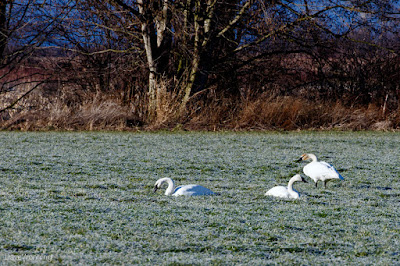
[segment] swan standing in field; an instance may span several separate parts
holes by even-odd
[[[214,192],[209,189],[199,185],[195,185],[193,184],[180,186],[176,188],[175,187],[174,181],[170,178],[162,178],[156,181],[154,188],[154,192],[161,188],[162,184],[166,182],[168,186],[165,192],[165,195],[181,196],[181,195],[192,196],[207,195],[211,195],[215,194]]]
[[[270,196],[272,196],[284,198],[289,198],[296,199],[300,197],[300,195],[297,191],[293,189],[293,183],[297,181],[307,183],[307,181],[302,177],[298,174],[296,174],[289,180],[288,185],[287,187],[283,186],[276,186],[272,188],[265,193],[265,195]]]
[[[312,179],[313,179],[315,183],[315,187],[317,187],[318,181],[322,181],[324,182],[324,186],[326,189],[326,183],[331,179],[337,179],[344,180],[343,176],[341,176],[333,166],[326,162],[322,161],[318,161],[316,156],[313,154],[303,154],[297,161],[307,160],[311,160],[310,164],[305,165],[303,169],[304,174],[308,176]]]

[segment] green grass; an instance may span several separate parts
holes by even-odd
[[[400,263],[400,163],[400,134],[371,132],[235,133],[44,133],[0,132],[0,261],[6,264],[25,263],[52,264],[158,264],[171,265],[194,264],[228,265],[235,264],[263,265],[270,264],[302,264],[391,265]],[[292,175],[300,173],[304,164],[294,162],[303,152],[313,152],[322,160],[332,163],[346,179],[342,182],[334,181],[328,183],[328,188],[314,188],[314,183],[296,183],[295,187],[303,196],[298,200],[285,200],[266,197],[264,193],[276,184],[285,185]],[[151,192],[155,181],[162,177],[172,177],[177,185],[195,183],[208,187],[220,195],[204,197],[166,197],[162,191]]]

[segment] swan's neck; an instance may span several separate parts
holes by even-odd
[[[289,193],[294,193],[292,192],[297,193],[293,188],[293,183],[295,182],[294,178],[293,178],[289,180],[288,185],[288,189]]]
[[[163,185],[161,184],[165,182],[169,185],[168,186],[165,192],[165,195],[170,195],[174,192],[175,186],[174,181],[170,178],[163,178],[161,181],[160,185]]]
[[[288,191],[290,195],[294,198],[299,198],[299,193],[295,190],[293,189],[293,185],[296,180],[294,179],[296,178],[292,178],[289,180],[288,187]]]
[[[316,162],[317,161],[317,157],[313,154],[308,154],[309,160],[310,158],[312,162]]]

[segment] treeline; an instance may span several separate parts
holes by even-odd
[[[400,66],[399,5],[392,1],[297,0],[293,1],[215,0],[148,1],[144,0],[74,0],[5,0],[0,3],[0,128],[7,129],[111,129],[182,127],[192,129],[295,129],[318,128],[369,129],[387,129],[398,128],[400,124]]]

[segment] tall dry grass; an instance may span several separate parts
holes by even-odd
[[[64,89],[61,93],[53,94],[47,94],[42,91],[37,91],[16,105],[15,108],[8,110],[0,121],[0,129],[6,129],[29,130],[126,130],[140,125],[140,121],[135,116],[130,105],[122,105],[118,97],[108,95],[100,92],[92,93],[84,93],[75,91],[71,89]]]
[[[383,114],[381,106],[370,104],[367,106],[349,107],[339,102],[323,102],[317,103],[306,99],[290,96],[277,96],[266,95],[259,97],[242,98],[233,103],[230,99],[217,100],[210,105],[198,107],[203,111],[191,115],[191,120],[185,125],[189,128],[214,130],[219,129],[246,130],[296,130],[309,129],[326,130],[330,129],[345,130],[391,130],[399,127],[399,121],[400,113],[398,110],[388,114]]]
[[[156,117],[152,122],[146,118],[147,109],[145,96],[133,98],[130,104],[123,104],[118,93],[85,92],[77,91],[71,88],[66,88],[56,93],[49,93],[43,90],[36,91],[20,102],[13,108],[2,114],[0,118],[0,129],[29,130],[145,130],[170,129],[177,127],[189,130],[288,130],[319,129],[358,130],[392,130],[400,127],[400,110],[386,111],[382,106],[371,104],[365,106],[349,107],[338,101],[334,102],[314,102],[302,98],[290,96],[277,96],[264,94],[259,96],[238,98],[218,96],[214,94],[191,102],[188,106],[187,113],[184,117],[177,117],[176,112],[180,106],[179,98],[174,90],[168,91],[165,84],[158,89]]]
[[[155,117],[153,121],[148,121],[148,128],[153,130],[165,128],[168,128],[179,122],[177,115],[180,105],[180,101],[181,97],[179,93],[177,92],[176,88],[172,90],[168,90],[168,82],[165,80],[161,80],[163,81],[158,82],[156,90],[157,90],[156,100]]]

